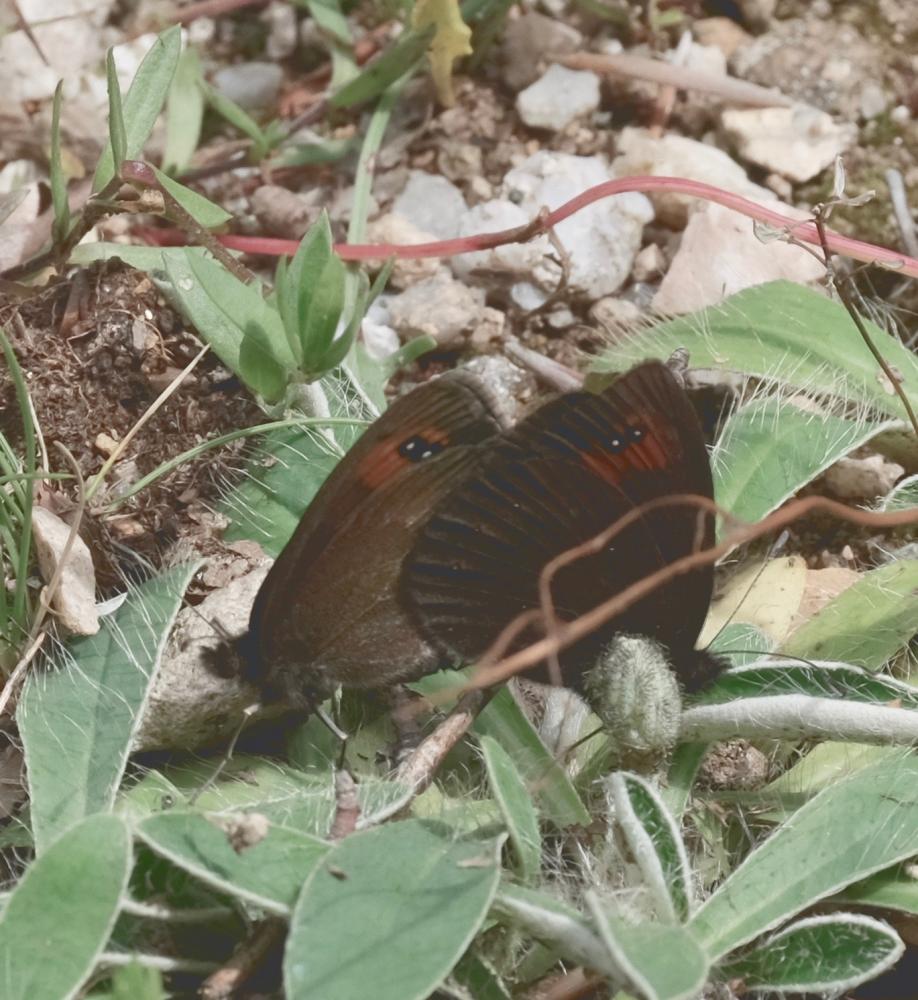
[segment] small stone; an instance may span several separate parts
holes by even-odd
[[[899,104],[890,113],[890,120],[897,125],[906,125],[911,119],[911,110],[905,105]]]
[[[469,183],[480,177],[482,170],[482,151],[480,147],[472,143],[446,138],[440,142],[437,158],[437,164],[441,174],[451,181]]]
[[[632,276],[635,281],[646,282],[658,280],[666,270],[666,258],[662,249],[657,244],[649,244],[640,251],[635,258],[632,272]]]
[[[510,243],[486,250],[460,254],[453,257],[450,262],[453,271],[459,277],[469,279],[476,273],[500,273],[512,275],[526,274],[536,268],[550,247],[546,237],[542,237],[521,243]],[[472,206],[460,222],[459,236],[465,236],[504,230],[526,225],[531,221],[527,212],[516,203],[508,199],[494,199]]]
[[[726,17],[712,17],[696,20],[692,26],[692,31],[695,38],[701,45],[717,47],[728,60],[736,50],[752,41],[752,37],[733,20]]]
[[[640,327],[643,315],[641,309],[631,301],[611,296],[607,296],[594,302],[590,310],[590,317],[617,341]]]
[[[516,108],[523,122],[530,127],[560,131],[576,119],[597,110],[600,102],[600,79],[594,72],[572,70],[554,63],[542,77],[517,95]]]
[[[415,244],[436,242],[437,237],[433,234],[422,230],[400,215],[393,212],[385,214],[369,224],[367,234],[368,241],[372,243]],[[403,289],[434,276],[441,268],[441,259],[435,258],[396,259],[390,279],[390,284],[397,289]]]
[[[433,336],[441,347],[454,345],[466,331],[473,329],[481,321],[484,307],[484,295],[479,289],[472,289],[451,277],[445,267],[434,276],[414,285],[389,301],[389,307],[392,325],[404,341],[424,334]]]
[[[904,468],[897,463],[888,461],[881,455],[872,455],[864,458],[845,458],[838,461],[826,471],[824,478],[828,492],[841,499],[873,501],[888,494],[896,483],[904,474]]]
[[[561,20],[548,17],[534,11],[529,11],[516,18],[508,19],[503,33],[504,81],[512,90],[520,90],[538,79],[542,65],[574,52],[582,46],[583,40],[581,33]]]
[[[624,193],[595,203],[586,211],[577,213],[555,226],[555,235],[567,254],[569,291],[593,300],[616,292],[628,278],[641,242],[644,225],[653,219],[652,204],[641,193]],[[615,174],[603,156],[584,157],[544,150],[532,156],[505,176],[503,187],[506,196],[518,203],[527,217],[534,218],[543,207],[554,209],[587,189],[614,178]],[[556,288],[561,274],[559,263],[547,255],[531,273],[533,281],[548,293]]]
[[[483,349],[502,339],[506,322],[506,314],[499,310],[491,307],[485,307],[479,322],[475,327],[470,337],[471,346],[478,349]]]
[[[774,171],[798,183],[810,180],[835,161],[836,157],[851,145],[857,136],[856,128],[849,124],[837,125],[827,113],[805,105],[797,105],[791,108],[728,109],[722,113],[721,120],[728,139],[736,145],[739,153],[743,158],[765,169]]]
[[[220,93],[246,110],[259,110],[272,108],[276,103],[283,76],[281,67],[273,63],[253,61],[231,65],[218,70],[213,77],[214,86]]]
[[[278,185],[269,184],[258,187],[251,196],[252,210],[265,233],[282,238],[299,240],[319,214],[323,193],[320,188],[303,195]]]
[[[705,202],[690,218],[678,250],[653,299],[653,308],[665,314],[682,314],[717,304],[725,297],[743,289],[770,281],[783,279],[803,283],[824,278],[824,265],[802,248],[778,241],[763,243],[757,238],[751,221],[720,205]],[[806,218],[805,214],[771,199],[765,199],[765,205],[793,218]]]
[[[265,52],[269,59],[276,60],[284,59],[292,55],[296,48],[298,41],[298,28],[296,10],[290,3],[274,1],[266,9],[260,17],[267,24],[269,33],[265,45]]]
[[[93,635],[99,631],[99,622],[95,604],[95,576],[92,558],[88,546],[78,534],[70,541],[71,527],[49,509],[35,505],[32,511],[32,528],[35,550],[42,578],[47,585],[56,573],[60,573],[57,587],[50,600],[50,605],[60,625],[74,635]],[[68,540],[71,546],[67,551]]]
[[[657,137],[644,129],[626,127],[618,138],[618,154],[612,165],[616,176],[675,176],[704,182],[757,201],[770,200],[771,196],[767,190],[751,182],[742,167],[721,150],[710,145],[673,134]],[[697,199],[668,192],[658,192],[650,196],[656,210],[658,221],[674,229],[681,229],[686,223],[689,212],[697,203]]]
[[[100,432],[96,437],[94,441],[94,448],[102,455],[109,458],[116,450],[118,446],[118,442],[112,437],[106,433]]]
[[[404,189],[394,202],[392,210],[421,230],[433,234],[438,239],[452,238],[458,234],[460,221],[467,211],[468,207],[460,190],[446,178],[415,169],[411,173]]]
[[[885,111],[888,105],[887,95],[879,84],[873,81],[866,81],[860,95],[860,107],[861,117],[866,121],[877,117]]]
[[[552,329],[559,330],[568,329],[577,322],[577,318],[567,306],[563,305],[559,307],[551,310],[546,316],[547,323]]]
[[[526,406],[535,395],[537,387],[536,378],[531,372],[519,366],[502,354],[491,354],[471,359],[465,367],[482,381],[491,391],[501,407],[502,415],[509,421],[515,423],[521,416]]]

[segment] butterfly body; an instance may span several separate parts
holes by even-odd
[[[245,646],[251,669],[272,694],[303,705],[312,704],[339,684],[360,688],[383,687],[479,657],[515,616],[539,607],[539,576],[544,566],[559,554],[596,536],[624,514],[651,500],[673,494],[712,495],[711,473],[699,425],[681,385],[663,364],[649,361],[631,370],[601,393],[574,392],[555,398],[507,431],[488,392],[465,376],[445,376],[401,398],[367,431],[323,485],[258,593]],[[659,568],[713,541],[713,518],[685,505],[646,513],[599,551],[563,568],[552,582],[552,606],[559,621],[570,621]],[[710,599],[713,573],[708,569],[676,577],[560,656],[563,682],[579,691],[598,651],[615,634],[625,632],[653,636],[665,646],[684,684],[691,689],[706,678],[694,648]],[[531,628],[519,642],[536,640],[542,633]],[[544,666],[534,677],[548,679]]]

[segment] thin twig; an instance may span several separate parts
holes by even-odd
[[[905,250],[913,257],[918,257],[918,233],[908,203],[904,181],[900,170],[890,168],[885,171],[884,175],[890,194],[890,200]]]
[[[333,842],[341,840],[355,831],[361,815],[357,784],[350,772],[342,766],[335,773],[335,812],[328,837]]]
[[[444,759],[469,729],[486,701],[482,691],[470,691],[464,695],[450,713],[404,762],[396,773],[395,780],[409,786],[415,797],[429,786]]]
[[[236,995],[236,991],[250,978],[262,963],[269,952],[282,940],[286,927],[285,923],[279,918],[268,918],[257,926],[251,935],[242,943],[229,961],[206,979],[199,991],[202,1000],[228,1000]]]
[[[708,93],[721,98],[727,102],[757,107],[791,107],[797,102],[780,92],[728,76],[682,66],[676,66],[664,61],[623,53],[615,54],[575,53],[560,60],[563,65],[571,69],[588,70],[598,73],[610,74],[657,83],[681,90],[694,90]]]
[[[512,359],[530,370],[539,378],[556,390],[562,392],[575,391],[583,387],[583,377],[579,372],[521,344],[517,341],[511,340],[505,346],[505,354]]]
[[[813,214],[824,255],[824,261],[830,286],[834,289],[872,355],[882,369],[892,388],[902,404],[915,433],[918,437],[918,420],[903,385],[871,338],[847,289],[845,281],[838,281],[832,261],[832,252],[828,245],[824,220],[827,206],[818,206]]]

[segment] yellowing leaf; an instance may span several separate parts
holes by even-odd
[[[452,67],[456,59],[472,53],[470,42],[471,30],[462,20],[458,0],[417,0],[412,17],[412,27],[419,32],[432,25],[436,28],[429,50],[430,69],[439,100],[443,105],[450,106],[455,102],[452,84]]]

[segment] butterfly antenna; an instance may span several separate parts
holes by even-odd
[[[214,785],[228,764],[232,756],[239,738],[245,726],[249,720],[261,706],[260,703],[254,703],[243,710],[241,719],[230,741],[228,748],[218,764],[206,781],[196,790],[189,800],[189,806],[193,806],[203,793]]]
[[[733,610],[719,630],[705,648],[706,652],[714,644],[727,627],[731,624],[768,565],[769,561],[776,557],[784,548],[789,538],[789,532],[784,529],[769,548],[765,558],[760,567],[751,581],[742,597],[736,604]]]

